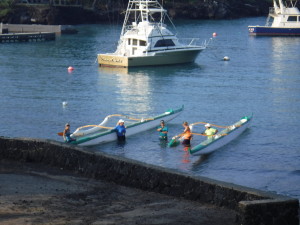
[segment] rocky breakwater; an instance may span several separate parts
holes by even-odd
[[[245,17],[266,15],[268,12],[270,4],[265,1],[254,1],[222,0],[206,0],[198,1],[176,2],[169,0],[165,2],[165,6],[169,11],[169,15],[173,18],[203,19],[229,19]]]
[[[58,24],[75,24],[120,21],[123,21],[124,17],[124,12],[127,7],[127,1],[121,0],[115,0],[113,1],[95,1],[95,4],[91,5],[85,4],[81,7],[60,7],[56,6],[35,4],[31,5],[23,4],[13,4],[5,7],[0,5],[0,9],[3,13],[0,13],[0,22],[7,23],[21,24],[24,23],[28,24],[33,23],[53,25]],[[270,3],[266,1],[256,0],[246,0],[242,1],[238,0],[209,0],[191,1],[165,0],[162,3],[164,8],[168,10],[169,14],[172,18],[201,19],[228,19],[253,16],[267,15],[270,6]]]
[[[0,160],[12,160],[23,162],[41,163],[59,168],[65,171],[72,171],[82,176],[97,179],[113,182],[122,185],[158,193],[182,198],[203,203],[207,203],[228,208],[236,211],[238,224],[248,225],[265,224],[299,225],[299,200],[271,193],[240,186],[203,177],[196,177],[168,169],[143,163],[136,161],[106,154],[100,152],[96,154],[88,151],[89,149],[49,140],[31,139],[26,138],[16,139],[0,137]]]

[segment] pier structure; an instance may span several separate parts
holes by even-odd
[[[8,24],[0,23],[0,34],[19,33],[41,33],[43,32],[61,34],[63,29],[61,25],[47,25],[29,24]]]
[[[18,4],[35,5],[47,5],[56,6],[65,7],[63,6],[70,7],[82,7],[83,5],[83,1],[81,0],[18,0],[17,3]]]
[[[16,3],[20,5],[36,6],[43,5],[58,7],[79,7],[87,9],[91,9],[94,10],[96,4],[100,3],[101,0],[59,0],[17,0]]]
[[[15,42],[31,42],[46,41],[55,40],[55,33],[51,32],[41,32],[39,33],[20,33],[4,34],[0,34],[0,43]]]
[[[56,26],[42,25],[38,25],[16,24],[5,24],[1,23],[0,26],[0,43],[19,42],[27,42],[48,41],[55,40],[56,36],[56,34],[61,34],[62,30],[60,25]]]
[[[16,42],[39,41],[47,41],[54,40],[56,39],[56,35],[65,34],[76,34],[78,31],[74,28],[72,26],[64,25],[43,25],[31,24],[33,25],[25,24],[6,24],[0,23],[0,43],[7,42]]]

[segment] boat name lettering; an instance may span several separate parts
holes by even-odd
[[[107,62],[111,62],[122,63],[122,60],[119,58],[113,58],[115,57],[110,58],[106,58],[102,57],[102,60]]]

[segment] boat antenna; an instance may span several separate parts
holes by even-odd
[[[290,0],[290,3],[292,7],[296,7],[297,3],[298,3],[298,0],[296,0],[292,1],[294,0]],[[294,2],[294,3],[293,4],[293,2]]]
[[[172,20],[169,16],[167,12],[162,14],[166,17],[167,17],[173,28],[175,32],[175,36],[177,33],[177,29],[173,22],[172,21]],[[158,5],[163,9],[164,9],[163,6],[163,0],[162,0],[162,4],[161,5],[158,1]],[[162,20],[164,20],[163,18]]]

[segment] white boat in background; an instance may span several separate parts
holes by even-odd
[[[145,119],[143,118],[137,119],[122,115],[111,115],[106,117],[103,122],[98,125],[89,125],[78,128],[75,131],[71,136],[72,138],[76,138],[76,141],[72,141],[71,144],[82,145],[87,146],[91,145],[95,145],[103,143],[117,140],[117,136],[115,130],[114,132],[114,127],[106,127],[109,119],[113,116],[117,116],[121,118],[125,121],[126,131],[126,137],[157,127],[160,125],[160,121],[163,120],[167,122],[175,118],[184,110],[184,105],[180,108],[176,109],[170,109],[163,113],[157,116]],[[115,121],[114,126],[117,125]]]
[[[98,54],[98,62],[100,66],[126,67],[176,64],[194,62],[199,53],[205,49],[207,45],[207,42],[200,45],[195,44],[199,40],[195,38],[190,40],[186,44],[181,43],[176,36],[169,30],[164,22],[165,18],[168,18],[173,26],[175,27],[168,16],[166,10],[161,6],[157,0],[129,0],[127,9],[117,49],[114,53]]]
[[[273,36],[300,36],[300,10],[296,7],[298,0],[291,1],[286,1],[285,5],[282,0],[278,0],[280,5],[278,7],[277,0],[273,0],[274,7],[270,8],[268,18],[265,26],[248,26],[249,33],[250,35]]]

